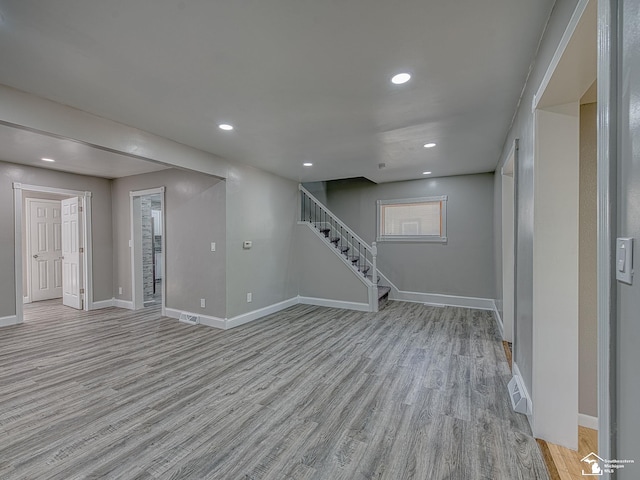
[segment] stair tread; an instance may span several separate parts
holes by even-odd
[[[379,300],[386,295],[388,295],[390,292],[391,288],[387,286],[379,286],[377,287],[378,291],[378,298]]]

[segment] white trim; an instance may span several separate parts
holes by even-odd
[[[166,186],[155,187],[155,188],[133,191],[129,191],[130,201],[130,237],[129,242],[131,265],[130,263],[132,286],[132,299],[131,303],[134,310],[144,308],[144,300],[141,305],[136,305],[136,283],[134,235],[134,198],[150,195],[160,195],[163,233],[161,237],[162,244],[161,248],[162,252],[163,277],[162,286],[162,304],[161,309],[162,315],[167,316],[166,311],[166,287],[167,281],[166,256],[166,230],[165,194]]]
[[[294,297],[287,300],[265,307],[230,318],[225,320],[225,328],[228,329],[236,327],[257,320],[261,318],[278,312],[285,309],[299,304],[299,300],[298,297]]]
[[[92,192],[86,191],[82,191],[60,188],[43,186],[27,184],[23,184],[18,182],[13,182],[13,189],[19,189],[43,193],[49,193],[63,195],[67,195],[70,197],[79,197],[92,196]]]
[[[198,323],[207,326],[222,329],[226,329],[226,319],[195,313],[180,310],[172,308],[166,308],[163,316],[179,320],[181,315],[183,313],[188,315],[198,317]]]
[[[591,0],[580,0],[577,5],[560,41],[558,46],[536,93],[533,97],[532,104],[532,113],[538,108],[538,104],[544,93],[553,75],[561,60],[568,45],[580,22],[582,16]]]
[[[23,304],[27,304],[32,302],[31,301],[29,297],[28,296],[24,296],[23,299]]]
[[[10,316],[0,317],[0,327],[10,326],[19,324],[22,323],[18,321],[18,319],[17,315],[14,315]]]
[[[530,412],[533,412],[534,407],[532,399],[527,389],[526,383],[523,378],[518,366],[514,359],[512,361],[512,376],[518,376],[522,380],[521,385],[523,388],[525,396],[529,399]],[[528,421],[534,435],[536,437],[536,433],[533,429],[533,413],[532,413],[526,415]]]
[[[390,300],[403,301],[416,303],[420,303],[437,306],[450,306],[468,308],[483,310],[494,310],[495,304],[493,299],[476,297],[470,297],[441,294],[421,292],[417,292],[401,291],[383,274],[378,269],[378,274],[386,284],[390,286],[391,290],[389,297]]]
[[[360,311],[369,312],[370,308],[369,303],[363,303],[343,301],[310,297],[305,297],[301,296],[297,298],[300,304],[321,306],[326,307],[336,308]]]
[[[598,112],[597,153],[598,237],[597,247],[598,309],[598,409],[598,451],[602,458],[611,458],[615,453],[617,433],[611,426],[615,413],[617,394],[615,387],[615,334],[612,339],[611,324],[616,322],[616,283],[612,276],[613,261],[612,241],[615,237],[617,210],[617,177],[618,155],[617,149],[618,87],[618,45],[619,13],[617,0],[598,0],[598,41],[597,106]],[[603,480],[611,478],[610,474],[605,472]]]
[[[497,326],[500,333],[500,337],[504,340],[504,328],[503,321],[500,314],[496,304],[496,300],[492,300],[493,306],[493,313],[494,313]]]
[[[133,303],[134,302],[120,299],[115,299],[114,297],[113,302],[113,306],[118,308],[122,308],[132,310],[134,309]]]
[[[22,240],[22,219],[23,215],[22,194],[22,188],[20,183],[13,183],[14,193],[14,260],[15,292],[16,296],[15,303],[15,323],[23,323],[23,303],[24,299],[23,292],[23,263]]]
[[[376,242],[404,242],[427,243],[447,243],[447,211],[448,195],[440,195],[442,196],[418,197],[414,198],[379,200],[376,201],[376,214],[377,218],[376,231]],[[382,222],[381,207],[390,205],[420,203],[434,203],[440,201],[441,208],[440,212],[441,228],[441,235],[382,235]]]
[[[112,307],[115,305],[116,300],[117,299],[113,298],[112,299],[100,301],[92,302],[91,305],[91,310],[95,310]]]
[[[129,191],[130,197],[141,196],[151,195],[155,194],[164,193],[165,191],[165,187],[163,186],[159,186],[161,187],[157,187],[149,189],[133,191]]]
[[[84,253],[83,264],[84,262],[82,287],[85,291],[82,311],[88,311],[92,302],[88,301],[93,295],[93,279],[88,276],[93,274],[92,265],[93,260],[92,256],[91,233],[92,228],[91,203],[92,191],[81,191],[19,183],[15,181],[12,185],[14,190],[14,254],[16,299],[15,303],[17,323],[22,323],[24,314],[23,309],[24,300],[23,289],[23,278],[22,219],[24,212],[22,207],[23,197],[23,191],[50,193],[72,197],[80,197],[83,207],[83,239]]]
[[[398,291],[391,300],[397,300],[416,303],[422,303],[427,305],[442,306],[440,305],[494,311],[493,299],[485,298],[457,296],[440,294],[417,292]]]
[[[598,417],[578,413],[578,425],[584,427],[592,429],[598,431]]]
[[[92,197],[90,192],[85,192],[85,196],[83,198],[83,208],[84,248],[84,259],[83,263],[84,269],[84,273],[85,293],[83,297],[84,299],[84,310],[89,311],[93,309],[93,262],[87,260],[93,257],[92,252],[93,243],[92,242]]]

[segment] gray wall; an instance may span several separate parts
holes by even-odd
[[[580,106],[580,157],[579,200],[579,354],[579,413],[597,417],[598,413],[597,402],[597,252],[597,104],[592,103]]]
[[[469,175],[377,184],[363,180],[327,182],[327,202],[330,209],[368,243],[375,241],[377,216],[376,200],[395,199],[441,195],[448,195],[447,216],[447,232],[448,240],[446,244],[428,243],[379,242],[378,247],[378,264],[380,271],[402,291],[406,291],[486,298],[495,298],[495,275],[493,221],[494,174]]]
[[[351,302],[368,304],[368,290],[365,285],[331,248],[322,242],[307,224],[303,224],[296,227],[297,258],[296,264],[298,277],[298,292],[300,296]]]
[[[113,234],[114,254],[113,258],[114,278],[112,288],[116,298],[131,301],[131,258],[128,243],[130,236],[130,201],[129,192],[165,186],[165,223],[163,232],[166,236],[166,265],[165,274],[167,307],[216,317],[225,318],[226,286],[226,247],[225,182],[216,177],[177,169],[173,169],[148,174],[132,176],[113,180]],[[216,242],[216,252],[210,252],[210,242]],[[200,298],[206,298],[206,308],[200,308]],[[123,294],[118,296],[118,287],[123,287]]]
[[[577,0],[557,0],[548,24],[512,126],[507,136],[497,170],[497,178],[501,167],[506,160],[515,139],[520,138],[516,181],[515,186],[517,201],[516,216],[518,220],[516,249],[517,253],[516,262],[517,275],[516,282],[516,306],[514,359],[520,370],[529,393],[533,396],[532,387],[533,334],[532,328],[533,286],[533,235],[534,171],[533,167],[534,151],[534,118],[531,108],[533,97],[537,90],[577,4]],[[494,230],[496,239],[501,231],[501,212],[498,201],[494,215]],[[494,185],[498,199],[501,195],[501,182],[496,178]],[[495,271],[500,272],[502,268],[500,254],[495,259]],[[498,302],[502,302],[502,293],[500,288]]]
[[[8,163],[0,162],[0,203],[3,207],[0,212],[0,317],[11,316],[15,314],[14,218],[13,182],[73,190],[92,192],[93,250],[93,273],[94,301],[108,300],[112,298],[113,272],[112,268],[113,248],[111,230],[111,192],[109,180]]]
[[[229,318],[280,302],[295,297],[297,293],[294,259],[295,246],[294,241],[294,229],[296,221],[298,192],[297,183],[248,166],[236,164],[229,166],[226,184],[227,194],[227,316]],[[248,250],[243,249],[243,243],[246,239],[252,241],[253,247]],[[252,303],[246,302],[246,295],[252,293]]]
[[[633,286],[618,282],[618,298],[617,333],[616,340],[617,398],[614,406],[617,411],[617,450],[615,454],[617,459],[635,459],[636,464],[627,466],[616,473],[616,478],[623,480],[640,479],[640,415],[638,415],[638,400],[640,396],[640,376],[637,369],[640,364],[640,349],[638,345],[640,338],[640,129],[638,125],[638,113],[640,109],[640,25],[637,20],[640,16],[640,3],[634,0],[624,0],[620,2],[622,13],[621,36],[621,75],[620,128],[621,135],[619,175],[619,211],[618,236],[634,237],[634,266],[635,274]]]

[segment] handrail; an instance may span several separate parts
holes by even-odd
[[[369,245],[356,234],[345,224],[319,200],[314,196],[301,184],[299,184],[299,190],[303,192],[317,204],[322,209],[332,217],[334,221],[349,233],[354,239],[362,244],[368,251],[372,252],[372,247]]]
[[[306,222],[305,217],[309,213],[309,222],[314,224],[318,228],[318,223],[326,225],[328,219],[330,233],[332,228],[337,234],[335,246],[339,249],[340,253],[348,257],[347,251],[352,247],[356,247],[353,251],[352,261],[353,265],[363,275],[366,282],[368,282],[370,291],[369,294],[373,311],[377,311],[377,304],[373,300],[374,296],[377,300],[378,270],[378,265],[377,261],[378,249],[376,242],[374,242],[370,245],[357,235],[329,209],[308,190],[301,185],[303,184],[298,184],[298,189],[302,192],[300,209],[301,221]],[[305,207],[306,203],[305,200],[308,200],[308,205],[313,207],[313,222],[311,219],[311,211],[307,212]],[[367,270],[372,269],[370,282],[367,276]],[[318,222],[318,211],[320,214],[320,222]],[[344,246],[343,240],[346,240],[346,248]],[[324,221],[321,220],[324,214]],[[331,243],[335,242],[332,238]],[[325,233],[325,237],[329,235]]]

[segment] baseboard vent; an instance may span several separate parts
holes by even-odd
[[[522,379],[519,375],[514,375],[512,379],[509,381],[508,386],[509,394],[514,411],[524,414],[529,415],[532,413],[531,405],[531,401],[525,388]]]
[[[181,312],[179,319],[180,322],[185,323],[191,325],[195,325],[199,324],[199,316],[197,315],[185,312]]]

